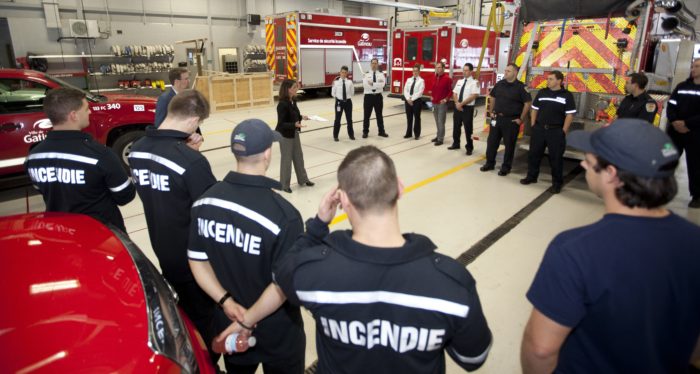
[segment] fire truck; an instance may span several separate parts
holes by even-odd
[[[625,94],[626,75],[633,72],[644,72],[649,79],[648,90],[659,104],[655,124],[659,124],[664,117],[662,111],[673,87],[688,77],[694,46],[694,31],[689,32],[687,24],[695,23],[695,16],[679,1],[672,0],[654,1],[603,0],[592,2],[577,0],[570,4],[563,0],[556,0],[560,5],[542,0],[523,0],[514,32],[513,60],[521,67],[518,77],[531,88],[533,97],[538,89],[546,87],[546,77],[552,70],[558,70],[565,74],[564,86],[574,94],[578,110],[571,129],[582,128],[591,130],[611,122],[616,113],[616,108]],[[530,126],[524,126],[527,134]]]
[[[361,82],[363,73],[369,70],[370,61],[374,58],[378,59],[382,71],[386,71],[389,31],[388,22],[378,18],[342,16],[294,11],[265,17],[266,45],[266,59],[268,67],[274,74],[275,84],[285,79],[296,79],[302,88],[309,89],[330,87],[344,65],[349,68],[349,77],[356,83]]]
[[[424,95],[429,97],[434,81],[434,69],[437,62],[445,62],[447,72],[454,82],[463,78],[462,69],[465,63],[471,63],[477,68],[487,28],[450,22],[441,25],[427,26],[418,26],[407,28],[397,28],[392,31],[392,45],[390,91],[390,97],[401,97],[406,80],[412,76],[412,68],[417,64],[421,64],[421,76],[425,81],[426,88]],[[496,83],[499,64],[504,65],[507,61],[507,53],[509,46],[509,38],[502,38],[492,32],[488,39],[481,68],[481,73],[478,78],[481,95],[486,95]]]

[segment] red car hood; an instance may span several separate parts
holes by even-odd
[[[117,94],[112,93],[104,93],[103,96],[107,97],[110,102],[118,102],[122,103],[129,102],[127,103],[147,104],[149,103],[155,105],[157,101],[157,97],[153,97],[144,95]]]
[[[131,365],[148,353],[148,324],[144,291],[132,258],[118,238],[107,228],[90,217],[70,214],[44,213],[0,218],[0,272],[5,280],[0,285],[5,305],[0,313],[0,345],[3,351],[3,371],[14,372],[23,370],[40,369],[56,372],[69,368],[81,367],[93,372],[114,370],[128,372]]]

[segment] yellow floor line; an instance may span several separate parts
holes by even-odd
[[[481,156],[476,159],[463,163],[445,171],[413,184],[409,186],[404,189],[404,194],[407,194],[421,187],[439,180],[452,174],[475,164],[487,158],[485,156]],[[343,213],[332,220],[329,226],[332,226],[341,222],[345,221],[347,218],[347,214]]]

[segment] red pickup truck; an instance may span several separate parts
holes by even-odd
[[[60,87],[72,87],[70,84],[37,71],[13,69],[0,69],[0,177],[23,172],[23,164],[31,145],[43,140],[53,126],[43,111],[43,100],[48,90]],[[99,95],[86,92],[91,112],[89,125],[84,131],[89,133],[99,142],[112,148],[125,165],[130,148],[134,141],[144,135],[145,127],[154,123],[155,109],[157,98],[140,95],[108,94]]]

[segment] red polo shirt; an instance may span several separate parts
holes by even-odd
[[[436,105],[442,100],[448,98],[452,95],[452,80],[448,74],[444,73],[439,76],[436,75],[435,83],[434,83],[431,94],[431,98],[432,102]]]

